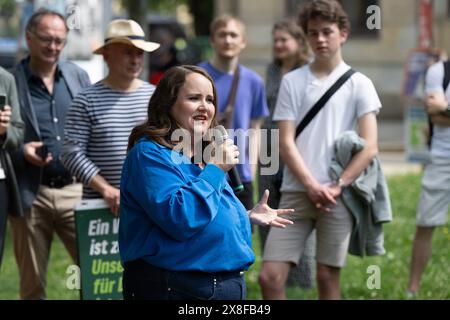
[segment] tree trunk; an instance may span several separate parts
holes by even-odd
[[[194,17],[194,25],[196,36],[209,36],[209,26],[212,21],[214,13],[214,1],[210,0],[202,1],[200,6],[199,1],[192,0],[188,0],[188,4],[191,12]]]
[[[126,7],[129,15],[129,19],[131,19],[135,21],[141,26],[144,31],[146,35],[148,41],[148,29],[146,19],[148,4],[147,0],[131,0],[126,2]],[[143,71],[140,77],[143,80],[147,80],[148,78],[149,58],[148,54],[144,54],[144,66]]]
[[[127,1],[127,7],[130,19],[134,20],[139,23],[144,30],[146,30],[146,17],[148,5],[147,4],[147,0],[134,0],[130,1]]]

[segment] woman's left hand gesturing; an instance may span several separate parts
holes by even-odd
[[[293,224],[293,222],[289,220],[283,218],[278,216],[281,215],[288,214],[294,212],[294,209],[273,209],[268,206],[267,203],[269,196],[269,190],[266,189],[261,199],[257,205],[253,209],[249,211],[249,216],[252,223],[265,226],[272,226],[281,228],[285,228],[286,225]]]

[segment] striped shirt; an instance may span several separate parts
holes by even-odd
[[[98,173],[112,186],[119,188],[122,166],[125,158],[129,135],[134,127],[146,120],[148,104],[155,87],[145,81],[136,91],[126,93],[113,90],[101,82],[97,83],[86,89],[74,99],[68,113],[66,121],[64,145],[61,152],[61,159],[65,167],[84,184],[83,195],[84,199],[102,198],[101,194],[88,186]]]

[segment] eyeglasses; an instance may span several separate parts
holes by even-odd
[[[54,42],[57,47],[60,47],[66,44],[67,40],[66,38],[54,38],[50,36],[43,36],[31,31],[29,32],[38,38],[43,44],[47,45],[47,46],[52,44]]]

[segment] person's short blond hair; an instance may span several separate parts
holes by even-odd
[[[241,30],[243,35],[245,35],[245,24],[238,18],[232,15],[228,14],[222,14],[224,15],[217,16],[212,22],[210,26],[210,36],[214,36],[215,32],[220,28],[226,25],[231,21],[232,21],[236,22],[239,26]]]

